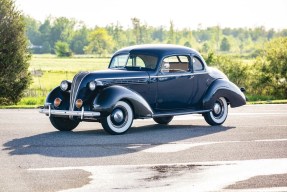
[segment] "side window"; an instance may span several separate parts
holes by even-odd
[[[140,67],[148,69],[150,69],[154,70],[156,68],[158,60],[158,57],[150,55],[144,55],[140,54],[138,55],[130,55],[130,57],[128,59],[126,66],[129,67]]]
[[[145,67],[145,64],[143,60],[138,56],[131,56],[133,57],[129,57],[128,61],[126,65],[126,66],[131,67],[133,66],[138,67]]]
[[[192,58],[193,62],[193,68],[194,72],[199,72],[204,70],[204,66],[203,63],[196,57],[194,57]]]
[[[161,67],[161,71],[165,73],[184,73],[190,71],[189,66],[189,57],[187,56],[180,55],[178,56],[174,56],[166,57],[163,61]]]

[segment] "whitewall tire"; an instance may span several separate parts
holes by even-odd
[[[133,122],[134,114],[133,116],[133,111],[131,107],[127,102],[123,101],[118,101],[114,107],[112,113],[101,121],[102,126],[104,129],[106,131],[111,134],[116,135],[125,133],[131,126]]]
[[[227,117],[228,113],[228,105],[226,99],[223,97],[219,97],[215,102],[213,106],[212,111],[209,112],[204,114],[203,115],[207,123],[211,125],[220,125],[224,123]]]

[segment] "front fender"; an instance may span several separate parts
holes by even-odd
[[[52,105],[55,99],[56,98],[60,98],[62,101],[60,106],[59,107],[63,110],[68,110],[69,108],[69,103],[70,93],[68,92],[63,92],[59,86],[55,88],[48,94],[48,95],[46,99],[46,103],[52,103]]]
[[[214,103],[217,98],[222,97],[226,98],[229,103],[231,107],[238,107],[246,104],[246,98],[245,96],[239,88],[233,83],[227,80],[223,79],[218,79],[213,82],[208,89],[203,99],[203,108],[206,109],[210,109],[212,108]]]
[[[151,117],[153,113],[152,109],[151,108],[144,98],[136,92],[125,87],[114,85],[116,86],[111,86],[104,89],[97,95],[93,103],[94,107],[94,110],[101,112],[103,113],[101,114],[109,115],[112,111],[116,103],[121,100],[125,100],[129,102],[131,104],[135,114],[135,118],[140,117]]]

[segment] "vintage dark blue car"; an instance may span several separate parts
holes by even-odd
[[[156,123],[163,124],[168,124],[176,115],[195,114],[202,114],[209,125],[222,125],[228,116],[228,104],[232,107],[238,107],[246,104],[246,99],[242,89],[240,89],[227,78],[223,73],[216,69],[207,66],[203,58],[197,51],[183,46],[169,45],[140,45],[124,48],[116,52],[112,57],[109,66],[108,70],[89,72],[80,72],[73,79],[73,81],[65,80],[48,95],[44,106],[39,112],[48,115],[53,126],[60,131],[71,131],[82,121],[96,121],[101,123],[104,130],[111,134],[123,134],[131,127],[134,119],[138,119],[153,118]]]

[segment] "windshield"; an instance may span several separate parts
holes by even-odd
[[[135,54],[127,55],[129,54],[125,54],[123,55],[118,55],[114,57],[113,58],[112,60],[109,68],[114,69],[120,69],[137,70],[154,70],[156,67],[158,59],[156,56],[140,54]]]

